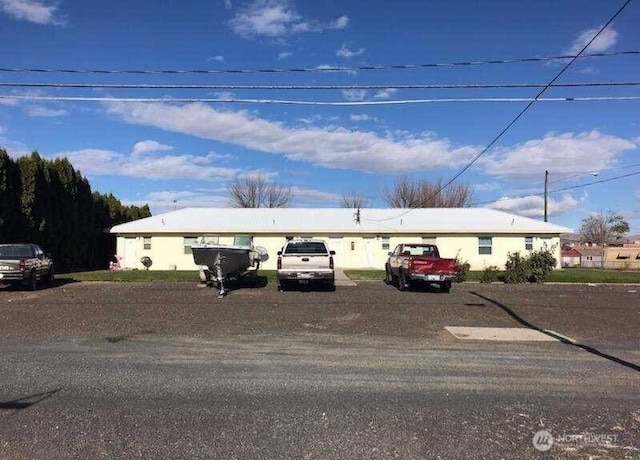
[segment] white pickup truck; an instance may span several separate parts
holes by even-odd
[[[326,243],[322,240],[300,239],[295,239],[287,242],[285,246],[278,253],[277,267],[278,283],[278,290],[282,290],[292,284],[305,285],[312,283],[322,283],[331,290],[335,290],[335,281],[333,256],[336,252],[328,250]]]

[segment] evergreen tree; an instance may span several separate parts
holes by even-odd
[[[72,165],[66,158],[45,160],[36,152],[13,161],[4,150],[0,150],[0,241],[5,243],[24,242],[37,243],[54,258],[57,272],[106,268],[115,251],[115,237],[105,231],[112,226],[151,215],[149,207],[125,206],[111,194],[105,195],[92,192],[89,182]]]

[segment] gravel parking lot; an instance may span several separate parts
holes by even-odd
[[[640,286],[534,285],[491,285],[468,283],[455,285],[450,294],[433,291],[402,292],[381,282],[363,281],[354,287],[338,287],[337,292],[315,291],[296,291],[278,292],[274,282],[260,288],[240,288],[219,300],[214,289],[199,287],[197,283],[105,283],[101,282],[65,283],[60,281],[56,287],[27,292],[0,289],[0,335],[5,338],[121,338],[141,336],[191,336],[205,338],[244,335],[277,335],[303,332],[417,338],[433,337],[446,338],[444,326],[535,327],[552,330],[581,342],[621,344],[630,343],[637,344],[640,309]]]
[[[233,290],[225,299],[218,299],[216,291],[190,283],[68,283],[61,279],[55,287],[29,292],[0,289],[0,431],[0,458],[439,458],[640,458],[640,349],[638,335],[640,308],[638,286],[534,285],[520,286],[469,284],[455,285],[450,294],[435,292],[402,292],[381,282],[360,282],[354,287],[338,287],[336,291],[277,291],[275,284]],[[444,329],[448,326],[479,326],[552,330],[575,341],[531,343],[469,341],[458,339]],[[531,443],[535,432],[545,429],[557,438],[550,452],[541,452]],[[612,442],[586,442],[594,436],[604,436]]]

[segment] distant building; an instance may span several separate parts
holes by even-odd
[[[640,269],[640,247],[628,246],[621,247],[607,247],[604,252],[604,268],[619,269]]]
[[[580,267],[585,268],[603,268],[604,262],[604,248],[586,247],[574,248],[580,255]]]
[[[572,232],[570,228],[486,208],[375,209],[365,208],[356,213],[356,209],[342,208],[323,208],[315,209],[293,208],[186,208],[114,226],[110,231],[117,236],[117,255],[121,257],[123,267],[143,269],[140,258],[146,255],[153,260],[152,270],[196,270],[190,247],[201,237],[231,245],[235,235],[247,235],[253,238],[253,244],[265,247],[271,257],[262,268],[276,269],[276,254],[288,239],[296,237],[324,238],[335,253],[335,265],[342,268],[368,268],[383,269],[389,252],[399,243],[437,243],[442,257],[466,259],[476,271],[492,265],[503,268],[509,253],[519,252],[523,254],[546,247],[552,249],[560,267],[560,234]]]
[[[581,266],[581,255],[576,249],[572,248],[570,249],[563,249],[561,253],[561,266],[564,268],[573,268]]]

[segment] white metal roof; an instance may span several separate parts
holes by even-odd
[[[344,233],[383,234],[407,233],[426,234],[434,233],[545,234],[574,233],[570,228],[487,208],[437,208],[409,209],[387,208],[383,209],[363,208],[360,212],[360,224],[355,219],[356,209],[347,208],[185,208],[178,210],[114,226],[110,233],[121,234],[144,234],[171,233],[198,235],[202,234],[231,233],[242,234],[278,233],[296,235],[340,234]]]

